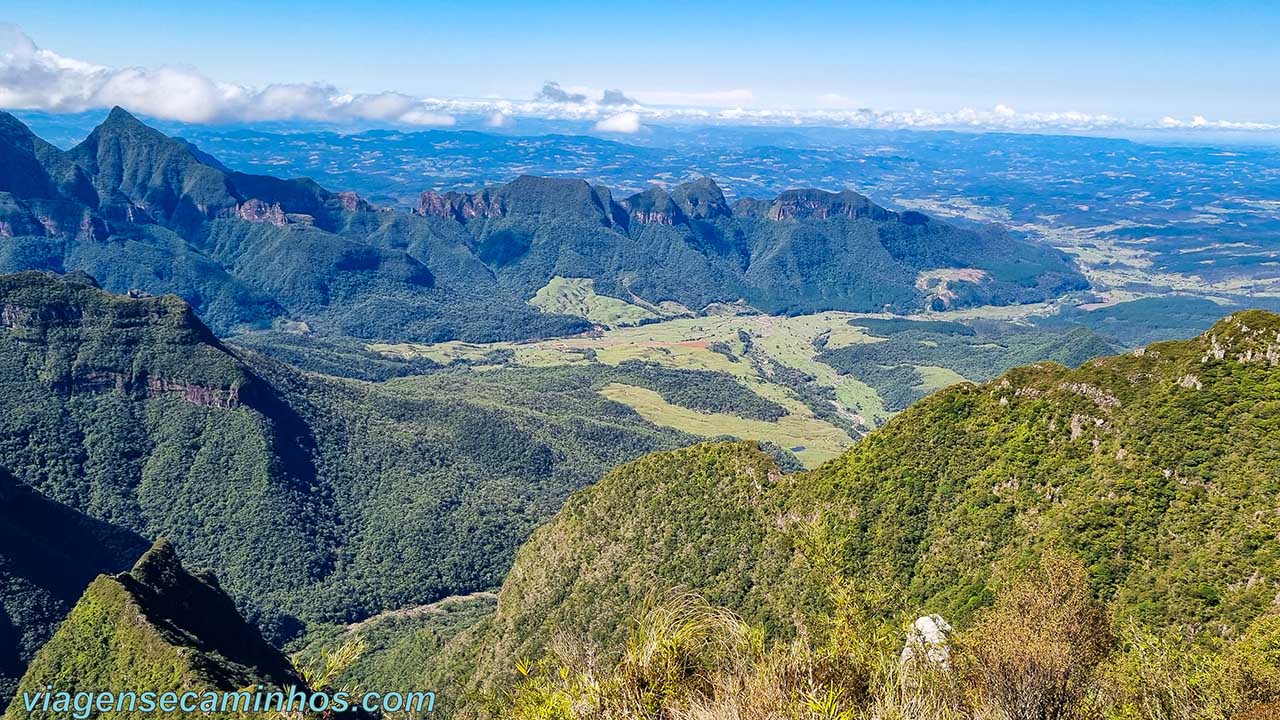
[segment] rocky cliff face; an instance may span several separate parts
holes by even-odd
[[[34,381],[63,393],[117,392],[140,398],[170,396],[198,406],[228,409],[239,407],[245,394],[252,395],[259,382],[219,343],[185,303],[173,297],[125,297],[108,295],[87,282],[32,273],[0,277],[0,351],[9,352],[35,373],[10,376],[10,382]]]
[[[772,220],[803,219],[824,219],[838,217],[849,219],[867,218],[878,221],[887,221],[897,219],[897,214],[875,204],[866,197],[855,192],[846,190],[837,194],[818,190],[809,189],[788,191],[780,194],[768,208],[767,217]]]
[[[627,198],[621,202],[631,221],[644,224],[678,225],[687,223],[691,220],[712,220],[732,217],[733,213],[726,201],[722,191],[711,178],[703,178],[698,180],[681,184],[668,189],[656,186]]]
[[[626,210],[631,222],[637,223],[673,226],[687,222],[687,217],[668,192],[660,187],[655,186],[643,192],[630,196],[621,203]]]
[[[423,216],[450,219],[463,222],[480,218],[491,218],[500,217],[505,214],[505,207],[501,197],[488,190],[483,190],[475,193],[448,192],[442,193],[431,191],[424,192],[420,197],[417,213]]]
[[[510,183],[469,193],[428,191],[421,194],[417,211],[419,215],[449,219],[464,223],[472,220],[497,218],[515,215],[584,221],[615,229],[625,224],[626,211],[613,201],[610,191],[606,188],[591,185],[582,180],[521,176]]]
[[[279,203],[268,204],[258,199],[251,199],[237,206],[236,215],[241,219],[251,222],[266,222],[282,228],[286,223],[286,215],[282,207]]]
[[[605,295],[634,295],[653,304],[670,301],[697,308],[740,299],[766,312],[916,310],[936,299],[912,284],[924,272],[942,268],[989,270],[990,282],[966,284],[947,306],[1041,301],[1088,285],[1065,255],[1006,236],[989,236],[934,222],[917,213],[894,213],[853,192],[791,191],[771,200],[742,200],[731,209],[719,187],[708,178],[616,199],[608,189],[580,180],[523,176],[507,184],[471,192],[424,192],[413,216],[375,209],[354,193],[333,193],[308,179],[285,179],[234,172],[186,141],[159,133],[118,108],[79,145],[66,153],[37,139],[14,117],[0,113],[0,238],[12,238],[0,256],[0,270],[84,270],[118,293],[136,287],[155,294],[177,292],[219,333],[266,325],[279,318],[304,321],[316,331],[373,338],[499,340],[581,331],[579,319],[536,312],[525,302],[555,276],[591,278]]]

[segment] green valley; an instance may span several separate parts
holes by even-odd
[[[1035,321],[1055,309],[1035,305],[1016,308],[942,312],[921,316],[889,316],[831,312],[787,317],[745,312],[743,308],[725,308],[724,313],[671,319],[621,327],[608,327],[580,336],[534,341],[480,344],[456,342],[434,344],[378,343],[368,345],[369,350],[398,361],[426,360],[442,365],[489,369],[499,366],[550,368],[596,366],[616,367],[629,362],[647,362],[670,368],[717,372],[735,379],[754,393],[787,409],[784,418],[741,420],[666,401],[650,390],[619,380],[598,389],[605,396],[629,406],[654,423],[704,438],[725,435],[771,442],[788,449],[810,468],[841,453],[865,432],[882,424],[916,398],[958,382],[987,380],[1005,368],[1040,360],[1055,360],[1073,365],[1113,350],[1113,345],[1081,326],[1067,333],[1037,327]]]
[[[874,683],[891,680],[909,620],[933,612],[963,630],[955,639],[958,681],[977,683],[1018,651],[993,635],[999,613],[1008,642],[1048,643],[1045,652],[1083,652],[1076,643],[1095,643],[1084,665],[1043,665],[1044,678],[1072,671],[1072,692],[1053,700],[1027,685],[1024,701],[1092,704],[1106,717],[1127,717],[1124,703],[1157,703],[1163,692],[1186,688],[1176,707],[1228,714],[1280,694],[1280,572],[1276,424],[1271,409],[1280,387],[1280,317],[1258,311],[1232,314],[1195,340],[1157,343],[1128,354],[1091,360],[1076,370],[1048,362],[1015,369],[987,383],[952,386],[912,406],[838,458],[808,472],[786,474],[750,443],[710,444],[652,455],[616,469],[594,486],[579,493],[521,549],[492,609],[415,656],[433,678],[452,676],[474,692],[494,693],[500,717],[615,717],[608,708],[639,701],[654,718],[698,706],[743,703],[741,665],[717,665],[624,695],[618,683],[644,667],[636,655],[648,632],[671,632],[672,662],[693,662],[744,632],[745,651],[784,662],[820,663],[833,648],[849,653],[844,673],[817,677],[805,692],[832,693],[835,706],[854,714],[882,702],[905,702]],[[967,697],[933,684],[928,691],[956,707],[1005,701],[975,683]],[[687,600],[662,599],[664,590],[692,592],[732,614],[706,616]],[[1082,615],[1056,619],[1035,593],[1060,593]],[[700,617],[738,618],[698,641],[694,624]],[[1091,622],[1093,641],[1060,623]],[[773,659],[741,660],[768,675]]]
[[[16,632],[4,637],[4,669],[17,675],[95,573],[120,571],[133,562],[149,538],[169,537],[189,563],[215,571],[243,611],[276,643],[296,636],[314,621],[353,621],[386,610],[494,586],[504,574],[517,545],[572,492],[591,483],[609,467],[644,453],[687,443],[692,438],[658,427],[570,379],[549,377],[538,387],[528,377],[487,375],[470,395],[450,381],[380,384],[315,375],[221,343],[177,297],[113,297],[83,280],[26,273],[0,277],[0,359],[6,380],[0,395],[0,463],[18,483],[5,493],[6,502],[50,518],[39,534],[6,533],[0,575],[7,581],[0,602]],[[54,578],[35,558],[68,552],[56,538],[59,527],[104,547],[98,556],[84,554]],[[634,375],[658,387],[680,380],[640,369]]]

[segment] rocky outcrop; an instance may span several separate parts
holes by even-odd
[[[237,218],[251,222],[265,222],[282,228],[287,221],[285,212],[279,203],[269,204],[257,199],[249,199],[238,206],[236,210]]]
[[[920,662],[927,662],[944,666],[949,662],[950,655],[949,638],[953,630],[952,626],[940,615],[932,614],[916,619],[908,632],[906,641],[900,656],[900,663],[905,665]]]
[[[657,186],[628,197],[622,203],[631,221],[647,224],[676,225],[685,223],[691,220],[708,220],[731,217],[733,213],[728,205],[720,188],[708,177],[679,185],[667,190]]]
[[[1229,360],[1245,364],[1257,363],[1273,367],[1280,366],[1280,322],[1276,321],[1275,316],[1259,311],[1245,311],[1229,316],[1216,324],[1204,336],[1210,345],[1201,358],[1201,363]]]
[[[0,237],[41,236],[92,242],[104,241],[110,234],[109,227],[99,214],[87,208],[56,200],[32,200],[19,205],[0,206]]]
[[[865,218],[877,221],[890,221],[898,218],[898,214],[877,205],[861,194],[848,190],[837,193],[832,193],[813,189],[787,191],[779,195],[768,208],[767,217],[772,220],[845,218],[850,220]]]
[[[232,409],[240,405],[240,396],[239,387],[218,388],[180,381],[175,381],[153,377],[148,380],[147,387],[149,395],[173,395],[193,405],[223,409]]]
[[[475,193],[448,192],[442,193],[431,191],[424,192],[420,197],[417,213],[427,217],[436,217],[456,220],[462,222],[479,218],[489,218],[500,217],[505,214],[505,207],[501,197],[488,190],[482,190]]]
[[[240,386],[217,387],[159,377],[150,377],[141,382],[123,373],[104,371],[93,371],[80,374],[67,380],[54,381],[51,385],[65,392],[74,393],[92,393],[115,392],[127,393],[142,392],[147,397],[171,396],[196,406],[223,409],[234,409],[241,405]]]
[[[672,226],[686,222],[687,218],[668,192],[660,187],[654,186],[648,190],[628,197],[622,203],[631,222],[646,224],[665,225]]]
[[[0,277],[0,349],[19,359],[12,367],[24,369],[6,379],[11,383],[31,382],[62,394],[122,392],[136,398],[170,396],[201,407],[231,409],[250,401],[257,378],[216,339],[188,305],[174,297],[125,297],[109,295],[97,288],[89,276],[60,277],[33,272]]]
[[[613,201],[610,191],[606,188],[591,185],[583,181],[529,176],[521,176],[510,183],[469,193],[452,191],[443,193],[428,190],[420,196],[416,213],[423,216],[450,219],[460,222],[513,215],[542,217],[546,216],[595,222],[605,227],[616,227],[625,223],[625,210]]]
[[[363,212],[373,210],[372,205],[365,200],[357,193],[350,191],[337,192],[337,201],[344,212]]]

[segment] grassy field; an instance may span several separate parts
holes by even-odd
[[[858,433],[879,426],[892,416],[875,389],[852,375],[843,375],[815,358],[821,350],[884,340],[848,323],[852,318],[877,316],[827,312],[792,317],[757,315],[719,315],[674,318],[642,325],[606,327],[587,335],[531,342],[408,344],[374,344],[369,349],[392,357],[425,357],[441,364],[469,363],[480,369],[494,360],[532,367],[599,363],[615,366],[627,361],[647,361],[678,369],[707,370],[729,374],[760,395],[785,407],[789,414],[772,423],[727,415],[702,413],[668,403],[654,391],[623,384],[612,384],[600,391],[608,398],[627,405],[654,423],[704,437],[727,435],[771,441],[794,452],[809,467],[840,453],[855,441],[849,432],[815,413],[812,395],[807,402],[797,394],[797,381],[826,394],[824,403]],[[929,319],[969,320],[976,319],[1014,320],[1051,311],[1049,307],[1036,305],[930,314]],[[599,297],[588,285],[567,283],[559,288],[560,301],[566,301],[569,288],[579,295],[579,311],[599,316],[609,306],[608,317],[619,318],[627,315]],[[916,366],[924,380],[918,387],[930,392],[967,379],[952,369],[922,363]],[[563,312],[572,306],[563,303],[556,307]]]
[[[629,406],[647,420],[656,424],[675,428],[688,433],[705,437],[728,435],[740,438],[774,442],[793,453],[807,467],[813,467],[841,454],[852,443],[849,435],[840,429],[815,417],[805,407],[789,408],[792,412],[775,422],[750,420],[727,414],[702,413],[668,403],[660,394],[649,389],[618,383],[612,383],[601,390],[602,396]]]
[[[628,361],[654,362],[669,368],[723,372],[739,380],[756,393],[785,407],[789,413],[774,423],[700,412],[669,404],[653,390],[615,383],[601,390],[606,397],[629,406],[654,423],[705,437],[724,435],[771,441],[785,448],[803,448],[795,453],[809,467],[846,449],[860,433],[883,424],[892,414],[876,389],[853,374],[843,374],[816,358],[822,351],[885,340],[848,321],[888,315],[825,312],[791,317],[733,313],[659,318],[688,310],[642,305],[596,294],[592,280],[556,277],[529,302],[548,312],[568,313],[591,319],[600,329],[587,335],[528,342],[408,344],[373,344],[368,349],[389,356],[426,358],[442,364],[467,363],[479,369],[497,362],[536,367],[597,363],[615,366]],[[1051,303],[930,313],[912,319],[1019,322],[1058,311]],[[923,380],[913,388],[928,393],[967,379],[955,370],[926,361],[924,352],[915,366]],[[897,362],[913,364],[908,356]]]
[[[529,304],[547,313],[578,316],[607,327],[618,327],[637,324],[646,319],[660,317],[660,315],[644,307],[611,297],[597,294],[594,287],[594,280],[589,278],[566,278],[557,276],[535,294]]]

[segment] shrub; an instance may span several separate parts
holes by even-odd
[[[966,674],[982,706],[997,716],[1010,720],[1063,720],[1072,716],[1090,688],[1096,666],[1103,660],[1113,642],[1106,613],[1089,592],[1087,571],[1076,558],[1050,553],[1041,560],[1040,566],[1000,593],[994,606],[980,615],[967,635],[960,642]]]

